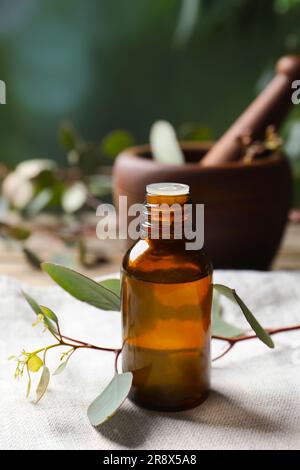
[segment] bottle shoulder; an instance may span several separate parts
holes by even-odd
[[[128,250],[123,259],[122,266],[122,272],[137,279],[153,282],[163,283],[190,282],[207,276],[211,276],[213,271],[212,264],[204,250],[186,250],[185,245],[182,241],[174,240],[166,240],[162,242],[161,240],[139,240]]]

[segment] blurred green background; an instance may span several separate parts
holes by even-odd
[[[29,158],[53,158],[62,163],[66,155],[57,142],[57,128],[63,119],[71,120],[87,139],[99,141],[110,131],[120,128],[129,130],[139,143],[147,141],[150,125],[159,118],[168,119],[175,127],[187,122],[195,122],[209,126],[215,139],[226,129],[271,77],[277,60],[283,53],[300,53],[300,0],[85,0],[0,0],[0,51],[1,61],[0,78],[7,83],[7,104],[0,106],[0,160],[11,165]],[[296,177],[300,178],[300,105],[295,107],[284,127],[288,153],[292,159]],[[298,198],[300,203],[300,181]]]

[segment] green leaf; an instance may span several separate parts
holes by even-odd
[[[41,265],[42,261],[36,253],[35,253],[30,249],[24,246],[22,250],[27,260],[31,266],[37,269],[41,269]]]
[[[181,125],[178,130],[178,133],[180,140],[205,141],[204,142],[212,141],[213,139],[212,129],[204,125],[197,123],[188,122]]]
[[[176,134],[174,129],[170,123],[166,121],[156,121],[152,126],[150,132],[150,142],[153,159],[161,163],[165,163],[169,164],[180,165],[184,164],[185,160],[183,153],[177,140]]]
[[[217,336],[223,336],[227,338],[231,338],[240,336],[244,334],[244,331],[234,326],[223,320],[222,315],[222,308],[219,301],[219,296],[217,292],[214,292],[213,298],[212,311],[212,335]]]
[[[54,312],[49,308],[41,305],[40,307],[44,315],[45,316],[56,323],[58,323],[58,318]]]
[[[88,181],[88,188],[90,193],[95,196],[101,198],[110,195],[112,192],[112,177],[109,175],[101,175],[93,174],[95,175],[90,175]]]
[[[120,297],[121,293],[121,283],[119,279],[104,279],[106,280],[99,281],[99,285],[103,286],[106,288],[107,288],[113,292],[119,297]]]
[[[52,375],[55,376],[53,375],[58,375],[63,372],[67,365],[68,361],[68,358],[67,360],[61,363],[53,373]]]
[[[65,190],[62,197],[62,206],[65,212],[70,213],[76,212],[78,210],[85,204],[88,196],[88,191],[86,185],[80,181],[77,181]]]
[[[78,137],[77,138],[76,132],[74,128],[71,123],[67,122],[64,122],[60,127],[58,132],[59,140],[63,147],[64,147],[69,150],[73,149],[76,145]]]
[[[22,291],[22,294],[28,303],[29,305],[36,314],[37,315],[43,315],[43,313],[39,305],[29,294],[24,291]]]
[[[47,317],[39,304],[27,293],[23,291],[22,290],[22,294],[26,300],[29,305],[36,314],[37,315],[42,315],[44,320],[44,322],[47,327],[51,333],[55,335],[58,334],[57,328],[53,325],[53,323],[50,318]]]
[[[179,18],[177,26],[175,31],[174,38],[174,42],[176,46],[185,46],[196,28],[197,22],[200,14],[202,3],[200,0],[195,0],[191,1],[187,0],[182,0],[181,5]]]
[[[53,190],[49,188],[45,188],[39,192],[38,193],[29,203],[26,208],[26,213],[32,217],[36,215],[40,212],[48,205],[51,200],[53,196]]]
[[[52,172],[57,166],[56,161],[49,159],[31,159],[25,160],[18,164],[15,171],[24,179],[32,179],[36,178],[43,172]]]
[[[93,280],[69,268],[55,264],[49,263],[43,263],[42,267],[56,283],[74,297],[95,307],[104,310],[111,310],[115,311],[120,309],[120,300],[116,293]]]
[[[7,235],[14,239],[19,241],[23,241],[27,239],[31,234],[30,230],[27,229],[27,228],[17,225],[11,226],[7,225],[7,227],[6,231]]]
[[[41,375],[39,383],[36,390],[36,399],[35,403],[38,403],[41,399],[45,393],[48,387],[50,380],[50,372],[48,368],[48,367],[45,366]]]
[[[225,296],[232,301],[237,303],[242,311],[247,321],[256,334],[258,338],[270,348],[274,348],[274,344],[269,334],[262,327],[254,316],[249,309],[238,295],[235,290],[223,285],[219,284],[214,284],[214,289],[218,291],[221,294]]]
[[[99,396],[92,402],[87,411],[88,417],[93,426],[97,426],[103,423],[113,416],[123,403],[129,393],[132,383],[133,376],[131,372],[128,372],[120,374],[116,374],[112,380]]]
[[[110,133],[102,140],[101,147],[102,152],[107,156],[114,158],[123,150],[134,145],[134,138],[129,132],[122,129],[118,129]]]
[[[300,0],[275,0],[274,4],[274,8],[276,12],[277,12],[280,14],[284,14],[288,12],[291,8],[298,4]]]

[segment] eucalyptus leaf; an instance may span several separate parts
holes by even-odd
[[[77,138],[76,132],[72,124],[68,122],[65,122],[61,124],[61,125],[58,132],[59,141],[65,148],[69,150],[75,148],[75,147],[77,143],[78,136]]]
[[[103,138],[101,145],[101,149],[104,154],[110,157],[115,158],[119,153],[125,149],[134,145],[134,139],[132,135],[127,131],[122,129],[119,129],[112,132]]]
[[[38,315],[42,315],[44,320],[44,322],[47,327],[52,334],[57,335],[58,333],[56,326],[54,325],[52,320],[45,315],[45,314],[41,307],[36,301],[36,300],[27,293],[23,291],[22,290],[22,294],[26,300],[29,305],[36,314],[38,317]]]
[[[88,417],[93,426],[97,426],[103,423],[113,416],[123,403],[129,393],[132,383],[132,379],[133,377],[131,372],[127,372],[120,374],[116,374],[112,380],[97,398],[92,402],[87,411]]]
[[[119,279],[104,279],[106,280],[99,281],[99,285],[103,286],[106,288],[107,288],[113,292],[119,297],[120,297],[121,293],[121,283]]]
[[[65,212],[70,213],[76,212],[78,210],[85,204],[88,196],[88,191],[86,185],[80,181],[77,181],[65,190],[62,197],[62,206]]]
[[[26,208],[26,213],[31,216],[31,217],[36,215],[40,212],[48,205],[51,200],[53,196],[53,190],[49,188],[44,188],[46,189],[41,190],[29,203]]]
[[[180,13],[178,23],[175,31],[174,38],[174,43],[178,46],[185,46],[192,34],[196,28],[197,22],[200,15],[201,5],[202,4],[201,0],[181,0],[181,6]]]
[[[262,327],[249,309],[238,295],[235,290],[223,285],[219,284],[214,284],[214,289],[232,301],[238,304],[244,315],[247,321],[256,334],[258,338],[270,348],[274,348],[274,344],[269,334]]]
[[[157,121],[152,125],[150,133],[150,142],[152,153],[154,159],[161,163],[176,164],[180,165],[185,163],[185,159],[183,153],[181,149],[177,140],[176,134],[174,129],[170,123],[166,121]]]
[[[202,141],[206,142],[211,141],[213,140],[213,136],[212,129],[206,126],[199,123],[188,122],[181,125],[178,130],[178,133],[180,140],[185,140],[198,141],[196,142]]]
[[[36,391],[36,399],[35,403],[38,403],[41,399],[45,393],[48,387],[50,380],[50,372],[48,368],[48,367],[45,366],[43,369],[38,385]]]
[[[24,291],[22,291],[22,294],[28,303],[29,305],[36,314],[37,315],[43,315],[43,313],[39,305],[34,298],[29,295],[29,294]]]
[[[231,338],[240,336],[244,334],[244,331],[225,321],[222,317],[222,307],[219,301],[219,294],[215,291],[213,296],[212,311],[212,335],[217,336],[222,336],[227,338]]]
[[[33,183],[24,176],[15,171],[8,174],[3,181],[1,187],[1,191],[3,196],[17,209],[22,210],[27,205],[34,195],[34,187]]]
[[[69,268],[55,264],[49,263],[43,263],[42,267],[56,283],[74,297],[80,300],[103,310],[115,311],[120,309],[120,300],[117,294],[108,288],[85,276]]]
[[[48,171],[52,172],[57,166],[56,161],[49,159],[30,159],[28,160],[24,160],[17,165],[15,172],[20,176],[25,179],[33,179],[39,176],[41,172]]]
[[[6,231],[7,235],[14,239],[19,241],[23,241],[27,239],[31,235],[31,231],[26,228],[19,225],[7,225],[6,227]]]
[[[111,194],[112,190],[112,179],[111,175],[104,175],[94,174],[96,175],[91,175],[89,176],[88,185],[89,192],[93,195],[100,198],[107,195]]]
[[[68,359],[66,360],[60,364],[57,368],[53,373],[52,375],[55,376],[53,375],[58,375],[63,372],[67,365],[68,361]]]
[[[31,266],[37,269],[41,269],[41,265],[42,261],[36,253],[27,247],[23,247],[23,249],[22,250],[27,260]]]
[[[49,308],[41,305],[40,307],[44,315],[45,316],[56,323],[58,323],[58,318],[54,312]]]

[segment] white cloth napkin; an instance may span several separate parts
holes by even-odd
[[[107,450],[128,449],[295,449],[300,447],[300,331],[281,334],[274,337],[277,349],[271,350],[255,339],[236,345],[228,355],[214,363],[212,371],[212,391],[207,401],[196,409],[178,413],[156,413],[137,408],[127,400],[113,418],[98,429],[91,426],[86,415],[87,407],[109,381],[113,374],[113,356],[109,353],[90,351],[76,351],[62,375],[52,377],[48,392],[38,405],[25,400],[26,381],[17,382],[13,379],[14,363],[6,359],[9,355],[19,352],[23,347],[30,351],[41,345],[52,343],[49,333],[41,333],[41,326],[31,328],[35,317],[19,293],[22,286],[41,303],[50,307],[59,315],[63,332],[69,336],[107,346],[120,346],[120,313],[99,311],[72,298],[58,287],[40,288],[28,288],[7,277],[0,277],[0,449],[102,449]],[[217,271],[213,280],[235,287],[265,326],[272,327],[300,323],[300,272],[249,272]],[[225,300],[224,305],[227,319],[244,326],[244,321],[238,310]],[[53,371],[59,361],[58,352],[49,352],[49,364]]]

